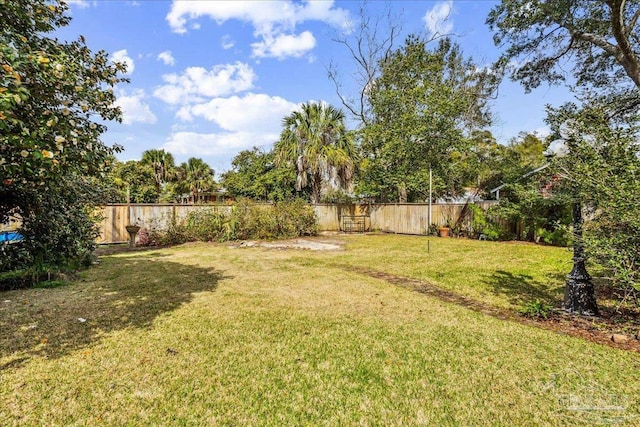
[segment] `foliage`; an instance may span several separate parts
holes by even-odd
[[[172,217],[166,228],[161,228],[153,226],[146,230],[147,236],[145,239],[140,241],[140,244],[152,246],[163,246],[181,244],[189,241],[186,231],[185,222],[181,221],[174,217]]]
[[[552,229],[542,228],[536,231],[536,235],[539,242],[551,245],[569,247],[572,243],[572,230],[570,226],[560,222],[556,222],[552,227]]]
[[[122,203],[127,202],[127,193],[129,196],[129,200],[133,203],[153,203],[157,201],[160,195],[156,189],[153,169],[147,164],[133,160],[123,162],[115,161],[108,175],[109,178],[119,193],[119,198],[113,202]]]
[[[154,149],[144,151],[140,163],[148,166],[152,169],[155,186],[155,190],[159,198],[168,183],[176,177],[175,165],[173,155],[163,149]]]
[[[572,131],[565,135],[569,154],[565,157],[555,159],[555,166],[567,182],[566,191],[571,195],[577,194],[588,210],[590,220],[585,225],[585,241],[587,253],[612,274],[614,287],[621,289],[626,296],[634,296],[640,285],[640,209],[636,199],[640,191],[640,127],[637,120],[629,120],[611,116],[611,108],[594,103],[589,107],[578,108],[574,105],[566,105],[559,109],[549,110],[549,121],[555,131],[559,131],[562,124],[570,123]]]
[[[591,87],[609,93],[626,92],[630,86],[640,87],[640,41],[637,36],[639,12],[637,2],[621,0],[602,1],[580,0],[541,0],[533,2],[525,0],[504,0],[494,7],[486,21],[495,33],[494,40],[497,46],[507,46],[501,59],[501,65],[517,63],[511,77],[521,82],[528,91],[545,81],[554,83],[566,80],[565,66],[570,65],[578,87]]]
[[[27,269],[21,269],[17,270],[5,271],[0,272],[0,291],[5,291],[24,288],[30,287],[34,284],[32,272]]]
[[[297,175],[295,188],[299,191],[308,186],[311,188],[311,201],[319,204],[323,188],[334,184],[339,188],[349,188],[354,172],[356,155],[353,139],[346,129],[344,122],[344,115],[342,111],[326,103],[309,102],[301,105],[299,109],[283,119],[283,129],[279,141],[275,144],[276,164],[291,167],[296,171]]]
[[[321,200],[322,203],[333,204],[350,204],[354,202],[354,197],[349,194],[343,190],[339,189],[329,189],[322,195]]]
[[[638,234],[640,230],[638,205],[633,202],[640,193],[638,131],[640,99],[640,40],[637,36],[640,11],[636,1],[615,0],[598,2],[583,0],[542,1],[504,0],[489,14],[488,23],[496,31],[495,40],[497,44],[505,43],[507,48],[501,60],[503,65],[514,60],[519,63],[512,76],[529,90],[538,86],[544,81],[555,83],[565,80],[563,65],[571,65],[576,84],[575,90],[582,105],[568,104],[556,109],[549,109],[548,121],[554,131],[566,141],[568,156],[556,162],[568,184],[568,193],[586,202],[593,220],[585,226],[587,250],[600,264],[611,270],[615,282],[624,289],[635,292],[639,277]],[[562,135],[560,131],[563,123],[570,129],[569,135]]]
[[[35,198],[38,192],[48,191],[68,175],[95,175],[101,172],[109,155],[120,147],[107,147],[98,138],[106,128],[100,120],[120,120],[120,110],[113,106],[115,99],[111,88],[122,80],[116,73],[126,70],[124,64],[109,64],[107,52],[101,51],[94,54],[87,47],[83,38],[73,42],[61,42],[46,35],[69,23],[70,18],[66,13],[68,7],[61,1],[30,0],[21,2],[4,1],[0,2],[0,109],[0,219],[5,220],[10,211],[16,208],[14,195],[20,193],[23,198]]]
[[[466,187],[474,190],[478,196],[487,199],[491,197],[490,190],[500,185],[503,178],[503,169],[509,164],[505,161],[509,151],[507,146],[498,143],[490,131],[486,130],[473,130],[469,138],[470,150],[458,151],[453,156],[451,165],[454,188]]]
[[[289,201],[278,202],[271,206],[265,205],[257,205],[242,201],[235,205],[230,216],[238,222],[237,238],[242,240],[251,239],[284,239],[316,234],[318,230],[317,218],[313,209],[301,199]]]
[[[95,248],[95,239],[98,234],[96,223],[98,218],[93,209],[101,198],[92,180],[79,177],[68,177],[58,186],[45,193],[40,193],[23,208],[22,224],[18,231],[23,236],[23,240],[3,246],[3,258],[0,264],[0,271],[24,271],[30,276],[31,284],[35,284],[43,278],[49,278],[61,271],[74,270],[91,265],[91,254]]]
[[[560,227],[570,225],[571,219],[568,200],[560,194],[553,197],[545,197],[540,191],[540,178],[547,178],[543,175],[537,179],[532,179],[527,182],[518,182],[508,185],[504,189],[510,196],[501,199],[499,204],[492,209],[492,215],[508,221],[513,224],[522,223],[523,227],[523,234],[516,237],[536,242],[540,236],[537,232],[542,229],[553,233]]]
[[[496,186],[501,183],[505,184],[500,190],[500,204],[492,209],[491,214],[497,219],[501,219],[510,223],[516,228],[516,224],[523,224],[522,234],[519,229],[517,238],[532,241],[543,241],[550,244],[566,245],[567,226],[571,223],[570,201],[562,193],[557,194],[558,184],[547,168],[547,161],[543,154],[547,144],[534,134],[521,133],[517,138],[513,138],[508,145],[488,152],[486,163],[493,171],[487,171],[486,182]],[[489,239],[512,239],[512,235],[500,230],[494,223],[483,234]]]
[[[470,237],[476,238],[480,238],[481,235],[484,240],[494,241],[501,240],[510,240],[512,237],[508,230],[503,226],[493,219],[500,216],[496,212],[496,207],[492,207],[487,211],[474,204],[469,204],[469,210],[471,214]]]
[[[191,158],[181,164],[178,170],[178,179],[177,190],[181,192],[191,193],[193,199],[193,203],[199,203],[199,194],[201,193],[214,191],[216,188],[214,177],[215,172],[200,158]]]
[[[275,166],[275,155],[273,151],[264,152],[255,146],[252,150],[243,150],[232,160],[232,169],[222,174],[221,184],[230,196],[238,198],[246,198],[268,202],[280,201],[294,198],[296,193],[295,189],[296,175],[295,171],[289,168]]]
[[[458,156],[469,149],[469,142],[464,130],[489,123],[490,118],[486,105],[489,95],[497,82],[494,76],[481,70],[469,59],[464,58],[459,47],[448,38],[441,39],[436,47],[429,49],[426,41],[416,36],[410,36],[402,47],[390,53],[381,63],[381,74],[369,88],[369,97],[372,109],[372,118],[359,132],[363,160],[357,193],[383,200],[413,201],[426,198],[426,191],[430,166],[434,172],[434,190],[437,195],[455,194],[462,188],[455,181],[451,166]]]
[[[0,221],[4,222],[10,215],[19,215],[22,219],[21,234],[25,237],[22,242],[6,247],[6,251],[20,253],[10,255],[8,264],[3,263],[2,268],[21,268],[20,263],[33,269],[36,281],[41,272],[70,265],[93,249],[96,233],[93,221],[93,206],[102,199],[100,186],[95,186],[113,156],[121,147],[108,147],[98,138],[107,129],[103,121],[120,120],[120,111],[114,104],[113,86],[126,80],[118,76],[127,69],[123,63],[110,63],[107,52],[92,53],[81,35],[77,41],[63,42],[49,35],[69,24],[68,6],[60,0],[27,0],[18,2],[1,0],[0,8]]]
[[[485,240],[492,241],[506,240],[510,240],[512,236],[509,232],[505,231],[504,228],[497,224],[492,222],[490,222],[482,228],[481,234]]]
[[[179,221],[173,218],[166,230],[161,230],[156,227],[149,231],[147,242],[152,245],[167,245],[178,244],[190,241],[215,241],[220,242],[233,240],[264,239],[285,239],[316,234],[318,230],[317,218],[313,209],[302,200],[297,199],[288,201],[278,202],[272,205],[256,204],[248,200],[241,200],[228,210],[215,207],[203,209],[189,213],[184,221]]]
[[[122,203],[127,202],[127,194],[132,203],[174,202],[180,194],[188,193],[192,194],[211,191],[215,190],[214,171],[200,158],[191,158],[176,168],[172,154],[161,149],[152,149],[144,152],[141,161],[130,160],[122,163],[112,158],[109,171],[104,180],[113,193],[107,201],[114,203]]]
[[[520,311],[522,315],[533,318],[539,318],[548,319],[549,316],[553,308],[554,307],[543,302],[539,299],[536,299],[535,301],[527,303]]]

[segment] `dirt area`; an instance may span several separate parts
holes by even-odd
[[[273,249],[299,249],[315,251],[329,251],[342,250],[344,243],[336,240],[300,239],[295,239],[291,240],[285,240],[269,242],[251,241],[244,241],[233,247],[239,247],[243,248],[248,247],[261,247]]]

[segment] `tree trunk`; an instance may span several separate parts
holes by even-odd
[[[398,187],[399,199],[399,203],[407,203],[408,198],[406,185],[405,183],[401,183]]]
[[[322,181],[322,177],[320,173],[316,172],[312,174],[312,181],[311,185],[312,189],[311,200],[313,204],[319,204],[321,197]]]

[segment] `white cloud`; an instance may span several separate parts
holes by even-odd
[[[196,117],[200,117],[217,124],[222,130],[237,132],[242,132],[249,129],[254,133],[280,133],[282,118],[296,109],[298,105],[283,98],[269,95],[248,93],[242,97],[234,96],[227,98],[217,98],[205,103],[182,107],[177,113],[177,117],[183,120],[191,120]]]
[[[175,65],[175,60],[170,51],[167,50],[160,53],[157,57],[158,60],[162,61],[165,65],[169,65],[171,66]]]
[[[282,59],[289,57],[300,57],[315,47],[316,40],[310,31],[305,31],[298,35],[289,35],[281,34],[275,37],[265,36],[263,41],[254,43],[252,45],[254,56],[259,57],[272,57]]]
[[[222,37],[221,44],[222,48],[226,50],[230,49],[230,48],[234,47],[235,43],[235,42],[231,37],[230,35],[225,35]]]
[[[189,106],[183,106],[178,112],[177,116],[182,119],[192,120],[196,118],[201,118],[213,123],[219,128],[220,132],[202,133],[186,131],[183,126],[174,126],[173,132],[169,137],[163,148],[173,153],[181,155],[231,157],[241,150],[248,149],[254,146],[267,146],[272,144],[278,139],[281,129],[282,118],[298,108],[299,106],[280,97],[250,93],[241,97],[217,98],[205,103]]]
[[[80,8],[86,8],[90,7],[90,4],[88,0],[66,0],[66,3],[70,5],[71,6],[76,6]]]
[[[450,33],[453,29],[453,23],[449,20],[453,7],[453,0],[448,0],[437,3],[430,11],[429,9],[423,18],[426,28],[431,35],[444,35]]]
[[[227,64],[214,66],[209,71],[202,67],[188,67],[181,75],[171,74],[164,75],[163,79],[167,84],[156,88],[153,95],[170,104],[184,104],[194,102],[202,102],[205,97],[217,97],[245,91],[253,88],[253,83],[257,77],[252,68],[244,63],[237,62],[233,64]]]
[[[187,2],[174,0],[166,18],[172,30],[177,33],[187,33],[187,22],[204,16],[214,20],[220,25],[229,20],[235,19],[252,24],[257,42],[252,44],[254,56],[259,57],[267,56],[271,57],[282,58],[289,56],[299,57],[315,46],[315,39],[311,33],[306,31],[299,35],[295,35],[295,26],[307,21],[320,21],[332,26],[347,31],[350,26],[349,12],[345,9],[334,7],[334,1],[308,1],[300,3],[289,0],[285,1],[277,0],[256,2],[250,1]]]
[[[122,111],[123,124],[130,125],[134,123],[139,123],[156,124],[157,119],[147,103],[143,102],[146,97],[145,93],[142,89],[138,89],[127,95],[126,91],[121,91],[116,94],[116,100],[113,105],[120,107]]]
[[[123,49],[115,52],[111,56],[111,60],[114,62],[118,62],[125,63],[127,67],[127,71],[125,74],[131,75],[134,72],[135,66],[133,59],[129,56],[127,50]]]
[[[249,149],[254,146],[270,145],[277,140],[279,134],[258,134],[251,132],[217,133],[175,132],[170,135],[162,148],[170,152],[178,155],[193,156],[203,156],[230,157],[245,149]]]

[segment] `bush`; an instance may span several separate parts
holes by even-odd
[[[553,308],[554,307],[543,302],[539,299],[537,299],[533,302],[529,302],[519,311],[522,315],[533,318],[540,318],[547,319],[549,316]]]
[[[83,177],[67,176],[62,181],[51,186],[43,186],[42,190],[14,194],[19,199],[15,212],[21,216],[22,223],[18,231],[23,237],[22,241],[0,245],[0,273],[17,271],[15,278],[12,274],[0,279],[7,284],[2,287],[14,287],[19,277],[31,278],[31,286],[43,279],[49,280],[61,272],[76,270],[89,266],[93,262],[92,253],[96,246],[95,240],[98,235],[96,223],[99,219],[94,208],[101,194],[101,189],[95,185],[95,181]]]
[[[256,239],[260,240],[285,239],[317,234],[318,228],[318,222],[314,210],[302,200],[279,202],[273,205],[256,204],[242,199],[232,207],[230,212],[221,211],[216,208],[198,210],[190,213],[184,221],[172,220],[166,230],[160,230],[154,227],[148,232],[147,243],[151,245],[167,245],[178,244],[190,241],[222,241]]]
[[[216,241],[233,240],[235,236],[235,232],[234,227],[230,226],[231,217],[223,212],[219,212],[215,209],[208,209],[191,212],[186,219],[185,230],[187,240],[192,241],[200,240],[201,241]]]
[[[4,291],[24,288],[33,286],[33,278],[31,272],[27,270],[12,270],[14,271],[0,272],[0,291]]]
[[[167,229],[164,230],[152,225],[148,231],[148,239],[146,240],[146,244],[150,246],[162,246],[180,244],[188,241],[185,225],[183,221],[179,221],[174,218],[172,218]],[[141,242],[139,243],[144,244],[145,242]]]
[[[553,230],[548,230],[544,228],[538,229],[536,232],[539,241],[545,244],[557,246],[562,246],[566,247],[571,245],[572,239],[572,234],[569,226],[560,223],[554,225]]]

